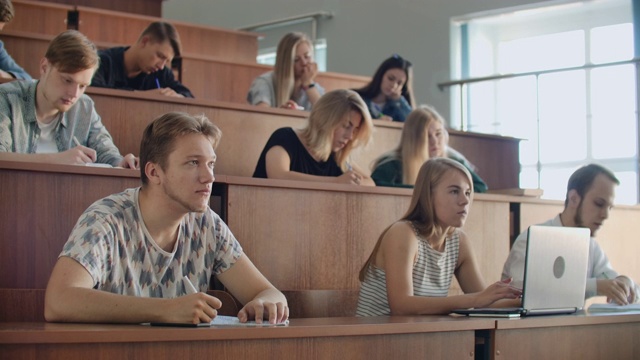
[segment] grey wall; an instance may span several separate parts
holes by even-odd
[[[173,19],[234,29],[267,21],[318,11],[332,11],[336,16],[319,24],[318,38],[326,38],[328,46],[327,71],[371,76],[381,61],[395,52],[414,63],[414,86],[417,102],[433,104],[445,117],[449,116],[449,93],[438,90],[437,83],[449,80],[450,55],[450,18],[472,13],[540,2],[538,0],[336,0],[166,0],[163,5],[163,17]],[[271,46],[280,39],[276,32],[271,38],[263,41]],[[304,31],[304,25],[297,25],[295,29]]]

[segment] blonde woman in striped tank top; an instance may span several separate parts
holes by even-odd
[[[500,281],[486,287],[477,266],[468,237],[461,229],[467,218],[473,194],[472,179],[467,169],[458,162],[444,158],[434,158],[425,162],[419,171],[409,209],[405,215],[382,233],[372,253],[360,273],[361,287],[356,316],[436,314],[448,314],[452,309],[493,306],[515,306],[519,304],[520,290],[509,285],[510,280]],[[465,294],[446,297],[454,274]]]

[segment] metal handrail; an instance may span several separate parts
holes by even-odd
[[[322,11],[304,14],[276,20],[268,21],[252,25],[237,28],[237,30],[244,31],[254,31],[263,30],[297,24],[308,21],[312,22],[311,40],[315,43],[317,36],[317,21],[324,18],[329,19],[334,16],[334,12]]]
[[[549,70],[535,71],[520,73],[496,75],[482,77],[454,80],[436,84],[441,91],[448,87],[472,83],[497,80],[513,78],[536,75],[540,75],[552,73],[563,72],[586,69],[615,66],[627,64],[640,63],[640,58],[633,58],[633,59],[624,61],[604,63],[602,64],[586,64],[582,66],[563,68]]]

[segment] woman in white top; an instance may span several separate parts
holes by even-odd
[[[310,111],[312,107],[324,93],[324,89],[314,81],[319,71],[313,59],[313,44],[305,34],[298,32],[293,32],[285,35],[280,41],[278,45],[274,70],[261,75],[254,80],[248,93],[247,98],[249,104],[270,107],[305,110]]]
[[[493,306],[517,306],[522,291],[509,285],[509,280],[498,282],[486,287],[475,260],[468,237],[460,228],[464,225],[469,212],[473,191],[471,176],[466,168],[458,162],[445,158],[436,158],[426,161],[419,171],[409,209],[405,215],[382,233],[371,255],[360,272],[361,287],[357,311],[358,316],[446,314],[454,309]],[[465,294],[446,297],[454,274]],[[501,304],[501,299],[515,299]]]

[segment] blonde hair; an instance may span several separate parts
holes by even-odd
[[[360,146],[366,146],[370,141],[373,131],[373,125],[370,114],[366,105],[360,96],[352,90],[338,89],[327,93],[320,98],[311,111],[306,127],[301,129],[300,136],[303,142],[313,154],[319,157],[323,161],[327,161],[332,152],[333,133],[336,128],[342,125],[344,118],[351,111],[355,111],[361,114],[362,121],[352,140],[347,143],[344,148],[335,153],[335,160],[343,171],[348,171],[347,163],[352,150]]]
[[[435,108],[429,105],[421,105],[420,108],[427,112],[429,115],[428,121],[425,125],[425,129],[430,125],[432,121],[438,122],[442,127],[444,142],[443,152],[442,156],[447,158],[447,152],[449,139],[449,135],[446,123],[443,117],[439,114]]]
[[[410,221],[424,239],[445,234],[451,234],[455,229],[451,227],[443,228],[437,221],[433,190],[438,186],[445,174],[449,171],[459,171],[465,175],[468,181],[471,193],[471,200],[473,197],[473,183],[472,178],[468,170],[461,164],[453,160],[445,158],[433,158],[424,163],[419,171],[409,208],[402,218],[398,221]],[[360,281],[363,281],[370,265],[374,261],[382,240],[386,233],[393,224],[383,231],[378,240],[371,254],[360,271],[359,276]]]
[[[414,185],[420,168],[429,158],[429,148],[427,132],[427,126],[437,114],[432,108],[423,105],[412,111],[407,117],[404,123],[400,141],[395,149],[383,154],[374,161],[373,169],[389,161],[398,160],[402,162],[402,179],[403,184]]]
[[[304,33],[298,32],[293,32],[285,35],[280,41],[277,48],[276,61],[274,68],[274,80],[275,102],[275,107],[279,107],[287,102],[293,94],[295,81],[294,67],[294,63],[296,51],[299,44],[305,42],[313,49],[311,41]]]

